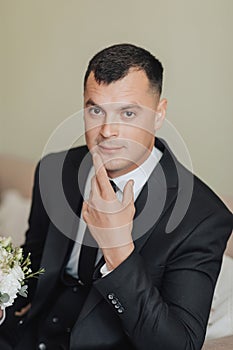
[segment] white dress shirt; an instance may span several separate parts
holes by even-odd
[[[126,184],[129,180],[134,179],[134,185],[133,189],[134,193],[134,201],[136,200],[143,187],[147,181],[152,172],[160,160],[162,156],[162,152],[153,146],[152,151],[147,159],[138,167],[134,170],[130,172],[116,178],[111,179],[116,185],[118,189],[116,193],[117,198],[121,201],[123,196],[123,191]],[[86,227],[86,224],[82,218],[81,218],[77,234],[77,238],[74,244],[72,252],[70,258],[66,267],[66,273],[73,276],[73,277],[78,278],[78,264],[81,247],[81,245],[84,235]],[[84,195],[84,199],[88,200],[90,192],[91,186],[91,179],[95,174],[94,167],[92,167],[89,172],[85,187]],[[111,272],[107,270],[106,264],[105,263],[101,269],[102,276],[104,276]],[[96,265],[102,256],[102,252],[100,248],[97,255]]]

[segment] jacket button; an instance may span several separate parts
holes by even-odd
[[[55,325],[56,322],[57,324],[59,320],[58,317],[54,316],[52,319],[52,321]]]
[[[119,307],[117,310],[118,313],[121,314],[123,313],[124,309],[123,307]]]
[[[117,304],[117,300],[115,298],[111,300],[111,302],[113,305]]]
[[[38,346],[38,349],[41,350],[46,350],[47,348],[45,344],[44,343],[40,343]]]
[[[78,287],[76,286],[73,287],[73,291],[75,294],[78,290]]]
[[[18,323],[19,325],[23,325],[24,321],[21,319]]]
[[[117,309],[119,309],[121,305],[118,303],[113,306]]]
[[[114,295],[115,297],[114,293],[110,293],[109,295],[108,293],[108,299],[110,300],[114,299]]]

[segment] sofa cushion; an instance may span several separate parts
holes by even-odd
[[[29,214],[31,202],[31,199],[23,197],[17,190],[10,189],[12,190],[6,190],[1,193],[0,212],[0,236],[11,236],[13,243],[17,246],[21,245],[24,241],[25,237],[25,232],[28,226],[27,222]]]
[[[215,290],[213,299],[212,306],[207,329],[206,339],[211,339],[223,337],[233,334],[233,272],[233,259],[224,254],[222,267],[220,273]],[[232,346],[233,349],[233,343]]]

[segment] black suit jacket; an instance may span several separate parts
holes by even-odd
[[[99,272],[103,258],[95,269],[93,285],[74,327],[71,334],[71,350],[94,349],[99,350],[110,349],[167,350],[200,349],[204,340],[206,327],[215,285],[221,266],[222,256],[232,229],[232,215],[212,191],[178,162],[164,141],[156,139],[156,145],[163,153],[162,157],[136,201],[136,212],[133,231],[135,242],[135,250],[125,261],[106,277],[101,278]],[[72,248],[72,240],[66,237],[74,236],[77,231],[77,222],[72,221],[70,214],[60,208],[59,200],[66,199],[73,213],[80,214],[82,203],[82,193],[91,164],[91,160],[86,147],[71,149],[68,153],[62,152],[49,155],[42,160],[36,170],[32,205],[26,242],[24,249],[32,252],[33,270],[43,266],[47,271],[39,280],[35,287],[35,280],[31,286],[32,308],[28,314],[27,323],[37,317],[53,293],[53,289],[66,264]],[[64,163],[61,177],[64,191],[63,199],[56,197],[61,176],[56,177],[61,159]],[[47,175],[39,175],[39,169],[43,170],[43,166]],[[65,231],[65,236],[61,231],[62,224]]]

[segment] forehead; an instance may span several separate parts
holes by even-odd
[[[102,83],[100,84],[96,82],[93,71],[91,72],[88,78],[86,83],[86,87],[84,93],[84,105],[89,100],[93,101],[100,106],[101,104],[118,103],[137,104],[151,108],[154,108],[157,101],[158,97],[156,93],[152,92],[149,81],[144,71],[140,70],[131,70],[125,77],[115,82],[113,82],[107,85]]]

